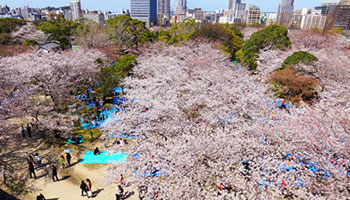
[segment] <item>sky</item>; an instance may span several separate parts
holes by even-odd
[[[81,0],[83,9],[94,10],[110,11],[115,12],[120,12],[121,8],[127,9],[129,8],[130,0]],[[0,5],[7,5],[12,8],[21,7],[27,4],[31,7],[37,8],[41,8],[49,6],[58,7],[65,6],[69,5],[70,0],[0,0]],[[207,11],[214,11],[220,9],[227,9],[227,0],[187,0],[188,4],[188,8],[195,8],[199,7]],[[256,5],[261,8],[262,11],[267,12],[277,12],[278,4],[281,0],[246,0],[248,6],[252,4]],[[295,9],[306,8],[313,8],[316,6],[321,5],[322,0],[295,0]],[[176,0],[171,0],[172,7],[176,6]]]

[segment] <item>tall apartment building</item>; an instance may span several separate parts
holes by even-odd
[[[341,5],[350,5],[350,0],[341,0]]]
[[[246,9],[246,5],[245,1],[241,0],[228,0],[228,10],[230,11],[228,15],[227,16],[227,21],[230,23],[244,23],[245,19]]]
[[[322,5],[323,6],[338,5],[340,5],[341,1],[342,0],[323,0]]]
[[[72,19],[73,21],[78,19],[81,18],[82,18],[81,2],[80,0],[71,0],[70,5],[72,15]]]
[[[246,20],[246,24],[249,25],[259,23],[260,25],[260,19],[261,15],[260,8],[254,5],[253,5],[249,7],[247,11]]]
[[[145,23],[146,26],[149,27],[152,25],[156,25],[157,23],[157,0],[130,0],[130,15],[131,17],[139,20]]]
[[[187,0],[178,0],[176,11],[177,22],[178,21],[182,21],[186,18],[187,4]]]
[[[170,0],[158,0],[158,14],[163,14],[161,15],[166,16],[170,17],[171,16],[170,7],[171,7],[170,4]]]
[[[104,24],[105,22],[105,18],[104,14],[99,12],[94,12],[95,11],[91,12],[88,12],[83,14],[83,17],[94,22],[98,24]]]
[[[28,14],[30,14],[30,10],[28,5],[24,6],[21,10],[21,14],[24,20],[29,20],[30,19],[30,15]]]
[[[325,28],[327,17],[322,15],[322,13],[320,10],[316,10],[309,14],[303,15],[301,23],[301,29],[304,30],[308,30],[315,29],[324,30]]]
[[[294,7],[294,0],[281,0],[281,3],[279,4],[277,18],[277,22],[279,25],[288,26],[289,21],[293,13]]]

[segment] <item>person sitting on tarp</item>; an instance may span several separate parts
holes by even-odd
[[[94,151],[94,155],[99,155],[101,153],[98,147],[96,147]]]
[[[73,136],[71,139],[72,142],[75,143],[79,144],[81,139],[84,137],[80,136]]]

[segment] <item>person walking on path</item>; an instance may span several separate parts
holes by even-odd
[[[59,180],[57,176],[57,169],[55,165],[53,165],[51,166],[52,174],[52,178],[55,183],[55,179],[56,177],[56,181],[60,181]]]
[[[70,153],[67,152],[66,155],[67,165],[68,167],[72,164],[71,163],[70,160],[71,162],[71,157]]]
[[[124,179],[123,174],[120,174],[120,183],[122,186]]]
[[[118,200],[122,199],[123,193],[124,191],[121,185],[118,185],[116,188],[116,200]]]
[[[60,158],[60,163],[61,163],[63,170],[65,167],[65,159],[63,155],[62,154]]]
[[[27,130],[28,137],[32,137],[31,127],[29,125],[28,123],[26,128]]]
[[[32,156],[28,153],[27,162],[28,164],[32,163],[30,164],[34,164],[34,160]]]
[[[33,162],[29,162],[28,165],[29,172],[30,174],[30,178],[32,178],[32,175],[33,173],[35,180],[36,178],[35,170]]]
[[[35,162],[38,168],[41,168],[42,167],[42,163],[41,156],[37,153],[36,153],[34,158],[35,160]]]
[[[22,125],[21,129],[21,133],[23,138],[27,137],[26,136],[25,134],[26,134],[24,127]]]
[[[41,194],[37,196],[36,200],[46,200],[46,199],[43,194]]]
[[[87,183],[87,187],[88,191],[87,194],[88,198],[92,197],[92,184],[90,180],[91,179],[86,179]]]
[[[81,182],[80,188],[81,190],[81,196],[84,196],[84,192],[85,193],[87,197],[88,195],[88,187],[85,183],[83,179]]]

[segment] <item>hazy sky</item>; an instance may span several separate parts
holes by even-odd
[[[119,12],[121,8],[128,9],[130,1],[128,0],[81,0],[83,9],[108,11]],[[30,7],[41,8],[49,6],[54,6],[56,7],[69,5],[70,0],[0,0],[0,6],[5,4],[12,8],[15,7],[21,7],[27,3]],[[227,0],[187,0],[189,8],[193,8],[198,7],[202,8],[207,11],[214,11],[220,9],[225,9],[227,6]],[[261,8],[262,11],[269,11],[276,12],[278,7],[279,0],[246,0],[247,5],[254,4]],[[322,0],[295,0],[295,9],[304,8],[313,8],[318,5],[321,5]],[[174,7],[176,6],[176,0],[172,0],[171,6]]]

